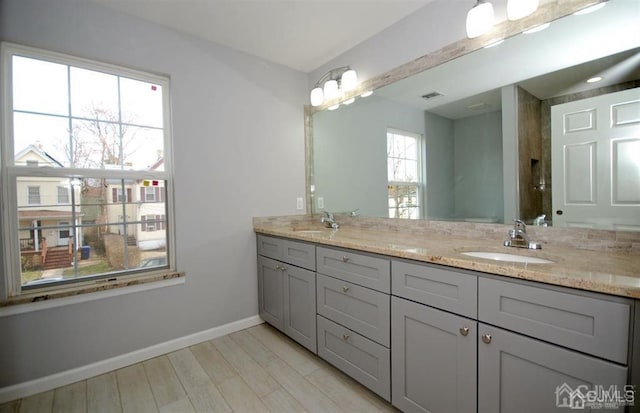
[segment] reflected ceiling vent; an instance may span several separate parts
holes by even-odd
[[[421,96],[422,98],[427,100],[430,99],[440,96],[444,96],[442,93],[434,91]]]
[[[491,105],[485,102],[482,102],[478,103],[467,106],[468,109],[475,110],[483,110],[488,109],[492,107]]]

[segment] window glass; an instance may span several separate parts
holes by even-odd
[[[19,246],[19,256],[6,256],[4,260],[8,269],[4,274],[16,274],[9,294],[18,294],[23,290],[61,285],[79,280],[134,275],[149,269],[169,267],[172,232],[167,190],[171,177],[165,165],[169,136],[169,121],[164,104],[168,90],[167,78],[29,48],[10,44],[2,57],[11,64],[12,100],[1,106],[4,119],[13,119],[11,132],[3,137],[13,154],[4,155],[0,167],[15,191],[0,196],[10,196],[2,219],[11,220],[9,241]]]
[[[418,219],[421,215],[421,198],[420,153],[420,145],[421,135],[393,130],[388,130],[387,137],[387,165],[388,187],[388,205],[390,218]]]

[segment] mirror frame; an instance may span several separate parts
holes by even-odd
[[[393,69],[363,82],[355,89],[341,98],[326,102],[316,108],[308,104],[304,106],[305,163],[305,197],[307,214],[313,214],[314,197],[311,188],[314,176],[313,153],[313,114],[325,110],[329,107],[347,99],[358,96],[366,90],[375,90],[478,50],[499,39],[507,40],[511,37],[515,36],[530,28],[562,18],[588,7],[609,0],[552,0],[541,5],[535,13],[523,19],[515,21],[506,20],[494,26],[492,30],[482,36],[471,39],[465,38],[452,43]]]

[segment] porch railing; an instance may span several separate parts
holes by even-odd
[[[34,239],[30,238],[26,238],[28,239],[20,239],[20,250],[35,250],[35,244]]]

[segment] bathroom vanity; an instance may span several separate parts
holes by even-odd
[[[471,227],[452,223],[448,228],[399,228],[394,220],[356,218],[337,230],[321,228],[315,216],[254,218],[258,247],[259,311],[263,319],[405,412],[449,411],[468,412],[519,412],[564,411],[571,401],[571,391],[582,385],[615,386],[623,394],[625,384],[632,383],[634,314],[640,291],[640,256],[630,248],[625,253],[567,248],[548,242],[539,252],[500,247],[499,232],[508,226],[480,227],[493,229],[483,238],[451,236],[451,228],[465,230]],[[548,260],[547,264],[503,262],[464,255],[465,251],[483,250]]]

